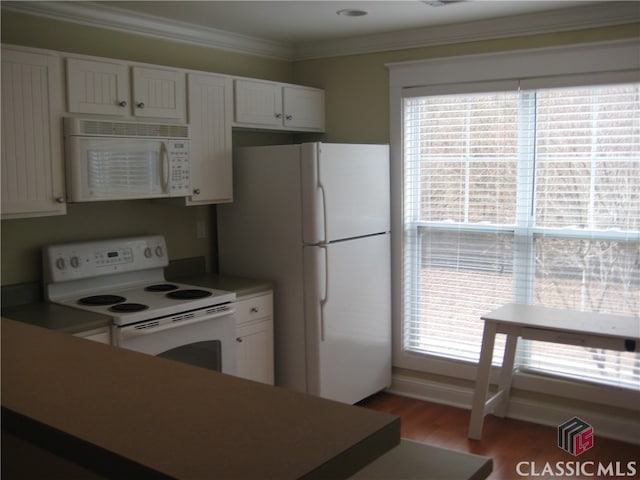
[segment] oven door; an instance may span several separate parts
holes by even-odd
[[[167,319],[156,319],[125,326],[113,325],[113,337],[115,345],[123,348],[178,361],[234,375],[236,371],[235,350],[235,319],[232,312],[221,314],[212,314],[190,319],[175,321],[171,318]]]

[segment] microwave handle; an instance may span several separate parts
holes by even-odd
[[[168,192],[169,188],[169,174],[170,176],[169,167],[170,169],[169,160],[169,156],[168,151],[166,146],[166,142],[161,142],[161,149],[160,156],[161,154],[162,172],[162,187],[164,192]]]

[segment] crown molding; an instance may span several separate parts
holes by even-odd
[[[32,15],[94,27],[100,27],[128,33],[240,53],[289,61],[293,60],[293,47],[289,44],[234,33],[177,21],[170,22],[157,16],[131,12],[123,9],[85,2],[61,1],[50,2],[42,1],[2,1],[2,9],[24,14]]]
[[[640,22],[640,9],[637,2],[633,1],[596,3],[579,7],[478,21],[416,29],[319,42],[300,43],[294,46],[294,59],[299,60],[370,53],[477,41],[556,32],[619,25]]]
[[[97,27],[239,53],[288,61],[293,61],[406,49],[555,32],[626,24],[640,21],[640,15],[637,2],[633,1],[594,3],[579,7],[478,21],[330,40],[289,44],[176,21],[171,22],[156,16],[137,13],[122,9],[88,2],[60,1],[2,1],[2,9],[19,13],[39,16],[88,26]]]

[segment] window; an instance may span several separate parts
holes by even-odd
[[[510,302],[629,315],[640,315],[640,83],[450,94],[406,95],[403,100],[403,233],[404,314],[402,350],[462,362],[477,362],[483,325],[479,315]],[[530,370],[640,389],[640,354],[608,351],[530,341],[520,342],[517,363]],[[498,341],[494,361],[499,364],[503,349]]]

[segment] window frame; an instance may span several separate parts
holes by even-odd
[[[403,115],[404,97],[510,89],[515,84],[524,89],[611,83],[637,82],[640,78],[640,40],[628,40],[454,57],[388,64],[390,83],[390,110],[392,219],[393,331],[393,366],[465,380],[475,380],[477,365],[449,360],[403,351],[404,287],[403,259],[404,241],[404,220]],[[593,401],[638,410],[633,392],[616,389],[617,395],[611,396],[614,387],[564,379],[560,380],[522,373],[514,376],[514,387],[537,392],[558,394],[554,382],[561,381],[564,385],[561,391],[564,397],[576,399],[589,398]],[[533,225],[515,228],[530,228]]]

